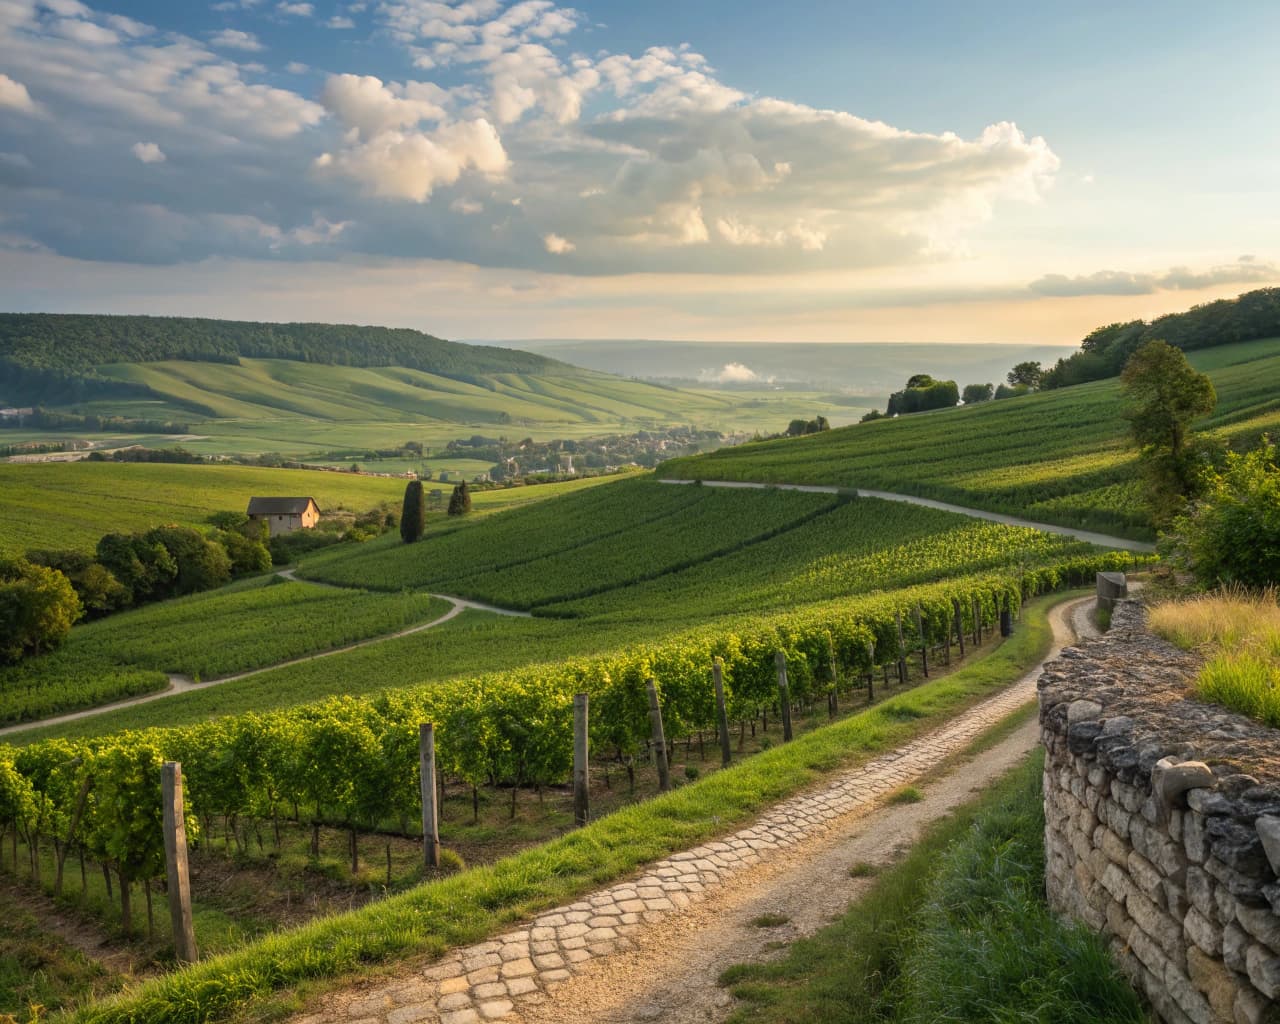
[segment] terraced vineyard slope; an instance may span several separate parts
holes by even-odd
[[[840,485],[911,494],[1063,525],[1084,527],[1145,540],[1152,536],[1137,477],[1134,454],[1127,441],[1119,381],[1106,380],[1018,398],[867,423],[810,436],[743,445],[698,458],[663,463],[659,474],[670,478]],[[1270,339],[1188,353],[1191,363],[1211,376],[1218,395],[1217,408],[1197,428],[1235,444],[1250,444],[1260,433],[1280,429],[1280,339]]]

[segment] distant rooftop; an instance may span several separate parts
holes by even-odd
[[[251,516],[259,515],[304,514],[309,504],[315,504],[314,499],[310,497],[252,497],[249,502],[247,514]]]

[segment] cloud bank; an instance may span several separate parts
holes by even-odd
[[[952,257],[972,230],[998,215],[1002,203],[1037,203],[1052,185],[1060,163],[1048,143],[1003,120],[970,137],[918,131],[750,92],[751,83],[725,83],[690,44],[654,45],[637,54],[587,50],[590,25],[579,11],[544,0],[388,0],[317,13],[313,4],[224,2],[214,6],[231,24],[200,39],[91,8],[74,0],[0,0],[0,149],[27,159],[40,186],[0,196],[7,231],[74,258],[157,263],[218,258],[444,258],[482,265],[590,275],[671,272],[749,273],[914,266]],[[391,80],[339,68],[302,89],[307,69],[262,27],[274,24],[293,31],[366,30],[369,44],[392,45],[415,73]],[[184,167],[184,181],[141,173],[140,163]],[[50,115],[39,138],[14,126],[43,110]],[[315,238],[315,223],[345,224],[343,231]],[[1089,286],[1044,279],[1045,289]]]

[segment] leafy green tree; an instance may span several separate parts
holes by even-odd
[[[1222,471],[1209,473],[1203,495],[1174,520],[1171,532],[1161,541],[1165,554],[1186,567],[1203,587],[1234,583],[1257,589],[1280,583],[1280,472],[1275,445],[1265,436],[1261,445],[1247,454],[1227,453]]]
[[[69,580],[61,572],[20,559],[0,560],[0,660],[15,662],[27,655],[36,655],[60,644],[72,626],[83,614],[82,606]]]
[[[189,527],[169,525],[151,529],[142,537],[146,543],[160,545],[171,557],[176,567],[170,590],[173,595],[183,595],[210,589],[224,584],[231,579],[231,560],[225,548],[207,539],[198,531]]]
[[[1009,372],[1006,379],[1009,385],[1015,387],[1022,385],[1032,389],[1039,387],[1044,371],[1039,361],[1025,361],[1016,364]]]
[[[108,614],[127,606],[131,600],[129,592],[108,569],[83,552],[70,550],[33,550],[26,553],[27,560],[56,570],[67,576],[82,604],[86,616],[91,618]]]
[[[463,481],[454,487],[450,499],[447,514],[451,516],[460,516],[469,513],[471,509],[471,498],[467,483]]]
[[[422,482],[418,480],[411,480],[406,487],[400,520],[400,533],[404,543],[414,543],[422,537],[425,527],[425,502]],[[449,512],[452,514],[452,504]]]
[[[994,390],[992,383],[985,384],[973,384],[965,386],[962,393],[962,399],[965,405],[970,405],[993,400]]]
[[[108,569],[127,590],[129,595],[128,603],[140,603],[162,594],[177,574],[178,565],[164,545],[135,534],[111,533],[101,538],[96,548],[97,561]]]
[[[225,549],[230,562],[230,573],[236,577],[261,573],[269,571],[272,566],[271,555],[265,544],[258,540],[252,540],[237,530],[219,531],[214,536],[215,541]]]
[[[1196,492],[1199,470],[1196,449],[1192,439],[1191,424],[1195,419],[1212,411],[1217,400],[1210,378],[1191,367],[1182,351],[1157,338],[1142,345],[1127,362],[1121,376],[1127,403],[1125,414],[1130,423],[1132,436],[1141,452],[1144,472],[1148,482],[1149,498],[1157,525],[1166,525],[1184,502]]]

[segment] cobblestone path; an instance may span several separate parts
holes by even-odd
[[[840,774],[824,785],[774,806],[753,824],[727,837],[673,855],[650,866],[640,878],[622,882],[537,917],[528,925],[486,942],[451,952],[444,959],[389,982],[343,990],[324,998],[318,1011],[295,1019],[294,1024],[469,1024],[497,1020],[515,1021],[551,1000],[558,988],[599,961],[636,948],[641,935],[729,886],[741,874],[777,858],[794,855],[799,844],[824,837],[847,818],[864,814],[887,795],[907,785],[957,753],[984,730],[1035,698],[1039,666],[1020,680],[933,731],[892,752]],[[1067,637],[1068,606],[1058,606],[1052,617],[1059,644]]]

